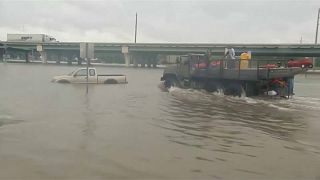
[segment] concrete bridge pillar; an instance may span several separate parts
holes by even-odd
[[[130,55],[129,53],[123,53],[125,59],[125,63],[128,68],[130,65],[130,58],[131,60]]]
[[[127,46],[122,46],[122,49],[121,50],[123,54],[125,59],[125,63],[127,67],[130,66],[130,61],[131,57],[129,53],[129,47]]]
[[[83,60],[81,57],[77,57],[77,61],[78,65],[81,65]]]
[[[148,57],[144,55],[141,55],[140,60],[141,67],[144,67],[142,68],[146,67],[146,64],[148,64]]]
[[[138,67],[138,61],[139,57],[137,55],[133,55],[132,58],[133,62],[133,66],[136,67]]]
[[[29,63],[30,62],[29,57],[29,53],[27,52],[25,52],[25,55],[26,63]]]
[[[146,57],[146,61],[145,61],[147,64],[148,68],[154,67],[155,68],[157,64],[157,57],[156,57],[153,55],[151,56]]]
[[[137,59],[133,59],[133,61],[134,67],[138,67],[138,63]]]
[[[153,58],[151,57],[147,57],[146,61],[147,63],[147,67],[150,68],[151,68],[151,65],[153,61]]]
[[[0,61],[3,61],[4,53],[4,49],[0,49]]]
[[[42,63],[46,64],[47,62],[47,53],[45,51],[41,51],[40,54],[41,55],[41,59]]]
[[[152,66],[153,68],[157,68],[157,61],[155,60],[153,60]]]
[[[57,56],[56,63],[59,64],[60,64],[61,60],[61,54],[58,54]]]
[[[67,59],[67,63],[68,65],[72,65],[72,58],[67,56],[66,59]]]

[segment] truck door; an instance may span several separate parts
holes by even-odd
[[[189,78],[190,72],[190,61],[188,56],[181,56],[180,58],[180,62],[178,66],[178,75],[182,78]]]
[[[76,83],[86,83],[87,81],[87,69],[82,69],[78,70],[74,75],[73,78],[73,82]]]
[[[91,83],[97,83],[97,79],[98,81],[96,71],[95,69],[89,69],[89,77],[88,82]]]

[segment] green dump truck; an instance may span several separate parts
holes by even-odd
[[[288,97],[293,96],[293,84],[295,75],[306,71],[306,69],[299,67],[288,67],[288,63],[286,60],[272,59],[251,59],[247,61],[248,67],[242,68],[240,59],[227,59],[223,58],[219,59],[214,59],[210,58],[205,54],[189,54],[187,55],[179,56],[177,59],[177,63],[169,66],[164,70],[161,80],[166,88],[170,88],[174,86],[182,88],[187,88],[204,89],[210,92],[221,92],[226,95],[241,96],[265,96]]]

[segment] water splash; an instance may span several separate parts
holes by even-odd
[[[18,120],[14,119],[14,117],[10,115],[4,114],[0,114],[0,127],[5,125],[12,124],[16,124],[22,122],[22,120]]]
[[[276,109],[282,111],[302,111],[305,109],[309,109],[320,110],[320,98],[298,97],[294,97],[290,99],[274,99],[267,97],[246,97],[246,94],[243,88],[240,97],[236,96],[230,96],[224,95],[223,89],[218,89],[218,91],[210,93],[204,90],[188,89],[183,89],[176,87],[172,87],[168,89],[169,94],[179,100],[195,102],[214,105],[213,104],[219,105],[217,102],[221,103],[225,103],[226,106],[229,103],[233,104],[254,105],[259,105],[263,107]]]

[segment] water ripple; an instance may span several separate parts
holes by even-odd
[[[256,157],[253,154],[236,152],[231,150],[234,146],[238,146],[242,148],[264,148],[265,144],[258,139],[266,136],[281,140],[290,141],[294,141],[293,134],[298,131],[303,131],[307,125],[300,119],[304,116],[296,109],[292,107],[292,100],[287,101],[273,100],[245,98],[231,97],[202,91],[174,88],[169,90],[170,104],[160,108],[165,113],[167,118],[158,118],[156,126],[180,134],[175,136],[171,135],[167,137],[170,141],[181,145],[203,149],[210,149],[216,152],[222,152],[243,155],[249,157]],[[253,136],[259,137],[256,139],[249,138]]]

